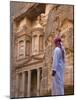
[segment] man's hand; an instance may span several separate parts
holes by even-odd
[[[52,70],[52,76],[55,76],[56,72],[55,70]]]

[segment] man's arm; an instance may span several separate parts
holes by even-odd
[[[55,76],[56,75],[56,71],[58,64],[59,53],[59,49],[58,48],[54,50],[53,61],[53,65],[52,72],[52,76]]]

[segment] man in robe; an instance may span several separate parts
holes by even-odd
[[[53,96],[58,95],[64,95],[64,71],[65,57],[65,52],[64,47],[61,42],[61,38],[57,38],[59,37],[55,38],[54,42],[55,44],[55,48],[53,54],[53,60],[52,73],[53,80],[52,81],[52,95],[55,95]]]

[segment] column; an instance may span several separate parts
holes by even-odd
[[[25,88],[25,72],[23,72],[22,75],[22,96],[24,96]]]
[[[15,92],[16,97],[18,97],[19,87],[19,76],[17,72],[16,77],[16,94]]]
[[[37,38],[38,45],[37,46],[37,51],[39,54],[39,36],[41,35],[38,35]]]
[[[29,69],[28,74],[28,85],[27,92],[27,96],[30,97],[30,93],[31,87],[31,71]]]
[[[37,72],[37,96],[41,95],[40,94],[40,69],[38,67]]]
[[[32,35],[32,54],[34,54],[34,37]]]

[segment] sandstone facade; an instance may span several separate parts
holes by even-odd
[[[22,9],[15,12],[15,14],[11,13],[11,21],[12,19],[11,30],[11,54],[11,89],[10,94],[11,92],[11,98],[14,97],[23,97],[42,96],[46,96],[51,95],[51,85],[52,79],[51,75],[52,63],[52,55],[54,47],[53,42],[53,40],[56,34],[60,35],[63,41],[64,46],[66,51],[66,55],[65,74],[65,86],[73,86],[73,63],[74,65],[73,58],[74,53],[73,42],[74,37],[73,28],[73,6],[69,5],[56,5],[48,4],[30,3],[25,3],[22,5],[24,5]],[[15,5],[19,8],[21,6],[17,6],[19,5],[17,4]],[[11,12],[13,12],[13,8],[10,9],[12,9]],[[18,4],[20,5],[21,5],[23,4]]]

